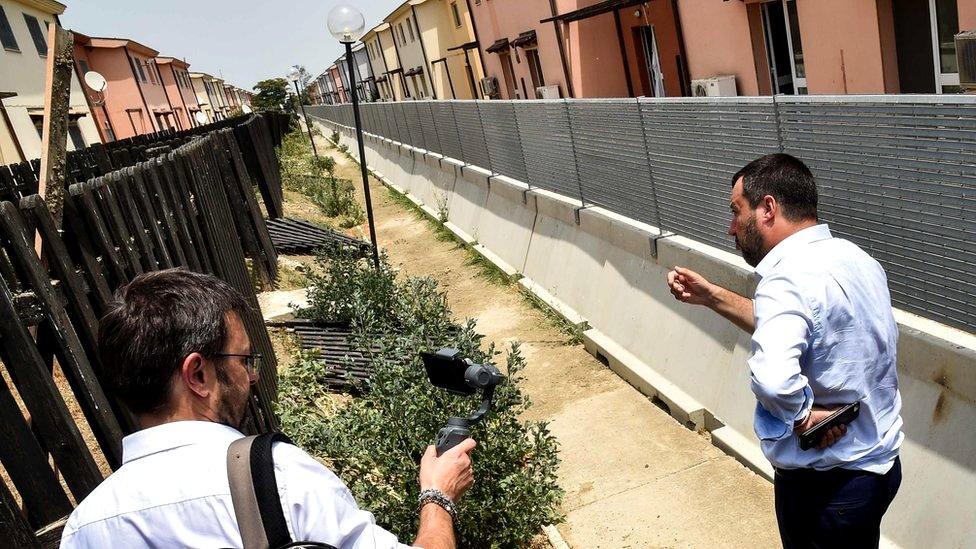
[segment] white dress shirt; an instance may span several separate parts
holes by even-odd
[[[758,399],[754,427],[764,453],[774,466],[785,469],[805,468],[824,469],[838,467],[884,473],[890,469],[903,439],[896,365],[898,328],[892,313],[886,276],[880,264],[851,242],[832,237],[827,225],[821,224],[797,232],[776,245],[755,268],[761,278],[755,294],[755,331],[752,338],[752,355],[748,362],[751,371],[752,389]],[[860,401],[860,414],[837,443],[825,449],[801,450],[793,429],[794,421],[803,420],[814,404],[828,408]]]
[[[205,548],[243,547],[230,494],[226,463],[227,450],[231,442],[244,436],[233,428],[207,421],[179,421],[139,431],[123,439],[123,465],[92,492],[71,514],[63,531],[61,547],[101,549],[114,547]],[[358,508],[349,490],[333,473],[303,451],[289,444],[275,443],[272,450],[280,499],[289,532],[295,541],[320,541],[342,549],[407,548],[398,543],[394,535],[377,526],[371,514]]]

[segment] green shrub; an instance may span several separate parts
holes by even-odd
[[[309,273],[311,307],[303,311],[303,316],[326,322],[351,322],[359,348],[376,348],[370,355],[374,374],[365,395],[337,406],[321,381],[322,366],[309,356],[303,356],[282,375],[278,406],[283,428],[300,446],[324,459],[347,484],[361,506],[375,513],[378,523],[408,541],[417,533],[417,516],[414,501],[419,489],[417,475],[420,456],[449,416],[467,416],[479,403],[476,399],[458,397],[431,387],[417,353],[448,344],[476,362],[493,363],[503,359],[507,381],[495,391],[495,409],[471,431],[478,444],[473,457],[477,481],[462,501],[456,529],[459,547],[486,548],[525,548],[544,524],[559,522],[562,493],[556,482],[558,444],[544,423],[519,421],[531,404],[520,388],[525,362],[517,344],[512,344],[504,358],[491,344],[485,348],[472,320],[460,326],[453,318],[444,293],[431,278],[409,278],[399,282],[384,256],[379,273],[368,260],[356,257],[351,251],[333,248],[320,254],[318,268]]]
[[[315,156],[306,135],[300,131],[294,131],[286,135],[278,151],[283,184],[286,188],[305,194],[328,217],[345,217],[339,223],[346,228],[361,224],[365,219],[364,211],[355,198],[353,185],[350,181],[339,179],[335,176],[336,160],[330,156]]]
[[[338,144],[340,139],[340,135],[338,131],[333,131],[331,135],[331,140],[334,144]]]

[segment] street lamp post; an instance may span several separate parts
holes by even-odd
[[[355,124],[357,136],[359,156],[373,256],[374,265],[377,271],[380,267],[376,234],[371,199],[363,137],[358,95],[355,91],[355,73],[352,49],[352,44],[361,37],[365,28],[365,21],[363,15],[350,5],[338,5],[329,12],[328,19],[328,27],[331,34],[341,43],[345,46]]]
[[[296,102],[300,105],[306,124],[306,126],[313,151],[314,155],[318,158],[317,149],[315,145],[310,123],[303,102],[302,104],[301,95],[299,88],[300,71],[298,65],[292,67],[291,71],[289,73],[289,78],[294,84],[296,95]]]

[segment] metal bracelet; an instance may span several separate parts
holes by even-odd
[[[453,521],[457,521],[457,507],[455,503],[442,492],[436,489],[426,489],[421,492],[418,498],[418,513],[427,503],[433,503],[439,506],[449,513]]]

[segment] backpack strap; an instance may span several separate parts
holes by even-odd
[[[287,545],[293,542],[288,531],[278,491],[272,456],[272,446],[274,442],[292,442],[282,433],[267,433],[242,438],[233,442],[228,449],[227,458],[228,477],[233,505],[242,538],[244,549],[268,549]]]

